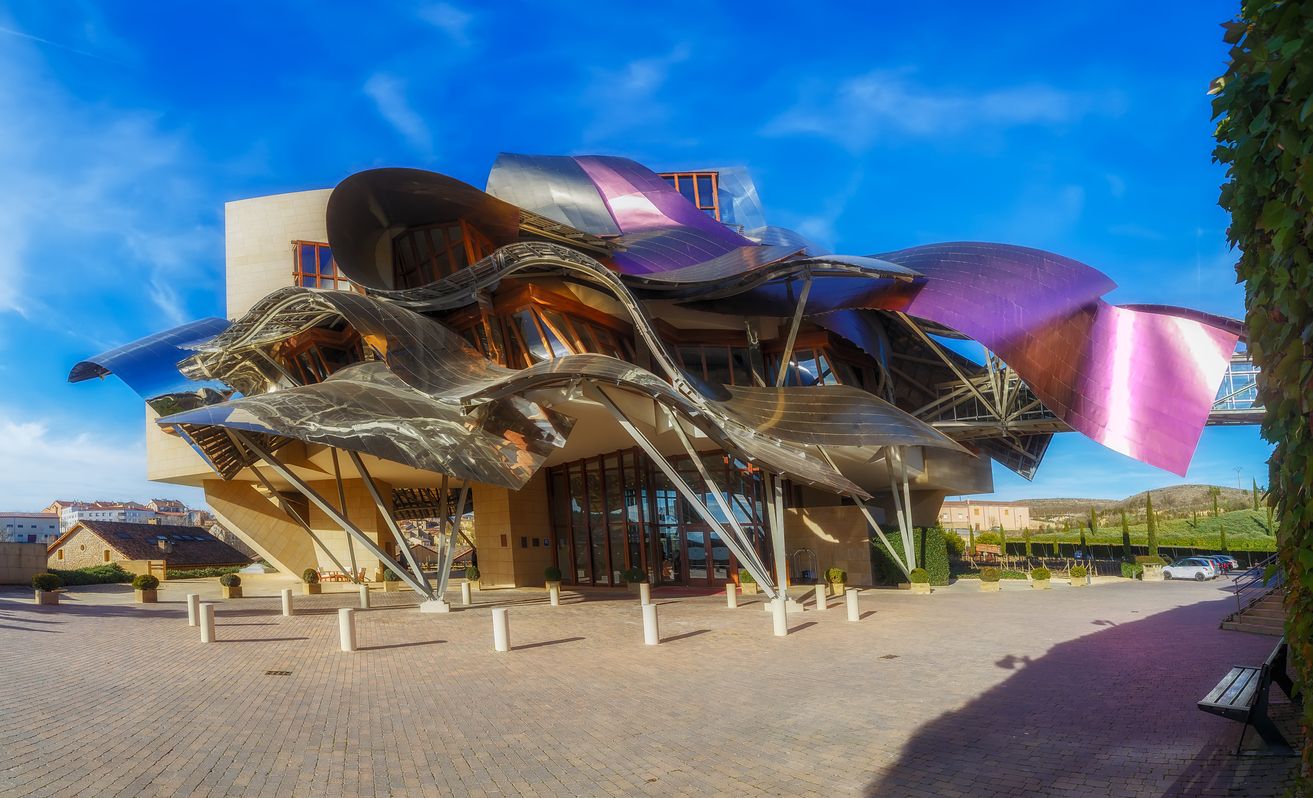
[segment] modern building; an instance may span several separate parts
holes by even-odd
[[[48,544],[59,536],[59,515],[48,512],[35,513],[15,512],[0,512],[0,542],[23,543],[37,543]]]
[[[1027,528],[1035,528],[1030,516],[1030,508],[1023,502],[1009,502],[966,499],[966,500],[944,500],[939,513],[939,523],[945,528],[965,533],[970,529],[1017,531]]]
[[[164,563],[155,570],[157,574],[164,569],[185,569],[249,565],[251,559],[200,528],[89,520],[80,522],[53,542],[47,552],[48,567],[62,569],[73,569],[115,563],[134,573],[149,573],[152,569],[148,563]]]
[[[146,400],[149,478],[203,488],[215,516],[285,574],[307,568],[374,573],[392,567],[439,612],[445,604],[424,580],[397,521],[438,517],[442,553],[449,563],[458,542],[454,520],[472,508],[481,578],[495,585],[542,585],[544,568],[559,565],[567,584],[611,587],[634,568],[656,583],[716,588],[746,568],[769,596],[793,573],[843,567],[854,585],[870,581],[877,546],[905,572],[917,565],[913,527],[935,524],[944,498],[992,491],[992,461],[1030,477],[1054,434],[1075,431],[1142,462],[1184,474],[1243,330],[1239,322],[1172,307],[1118,307],[1101,298],[1115,286],[1104,273],[1062,256],[1005,244],[955,243],[912,247],[870,256],[832,254],[792,231],[768,225],[755,186],[742,168],[658,173],[624,158],[500,155],[483,191],[444,175],[409,169],[377,169],[349,176],[335,188],[234,201],[226,206],[227,315],[175,327],[75,365],[71,382],[117,373]]]

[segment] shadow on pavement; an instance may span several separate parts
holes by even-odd
[[[1195,705],[1235,664],[1261,665],[1278,638],[1223,631],[1216,627],[1229,608],[1226,600],[1200,602],[1125,623],[1096,622],[1099,630],[1057,645],[1038,657],[1006,655],[992,664],[1015,673],[965,706],[924,724],[909,740],[897,761],[867,787],[866,796],[962,794],[974,795],[1187,796],[1230,794],[1252,797],[1284,795],[1293,781],[1298,758],[1232,756],[1242,725],[1199,712]],[[1289,739],[1299,739],[1294,710],[1279,689],[1272,693],[1272,715]]]

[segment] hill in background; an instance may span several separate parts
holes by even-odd
[[[1209,485],[1178,485],[1135,494],[1122,500],[1066,498],[1034,499],[1018,502],[1029,505],[1032,519],[1058,522],[1066,520],[1087,519],[1091,507],[1111,522],[1123,509],[1132,521],[1143,519],[1146,498],[1151,492],[1155,514],[1161,517],[1186,517],[1197,511],[1200,515],[1213,512],[1213,504]],[[1219,503],[1223,511],[1252,508],[1252,492],[1219,486],[1220,490]],[[1262,494],[1260,490],[1260,511],[1264,511],[1261,501]]]

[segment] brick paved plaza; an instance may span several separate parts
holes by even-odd
[[[0,593],[0,792],[3,796],[778,795],[799,796],[1280,795],[1295,760],[1232,755],[1240,725],[1198,712],[1194,705],[1232,664],[1259,664],[1276,640],[1217,629],[1229,603],[1220,583],[1119,583],[1042,592],[1009,583],[1000,594],[982,594],[968,581],[925,597],[889,590],[864,593],[861,623],[847,623],[841,608],[790,616],[791,635],[777,640],[755,596],[732,612],[721,597],[658,597],[664,644],[645,648],[637,600],[626,593],[567,594],[565,606],[552,609],[538,590],[483,592],[475,601],[511,605],[512,652],[494,654],[487,606],[445,615],[419,615],[408,593],[374,593],[376,610],[358,613],[360,652],[338,651],[336,607],[353,605],[350,593],[297,598],[300,615],[281,618],[276,597],[255,597],[218,603],[218,643],[205,645],[186,623],[183,596],[199,583],[170,582],[155,606],[134,605],[123,586],[72,589],[59,608],[34,608],[28,591]],[[274,594],[286,582],[249,580],[250,591]],[[1290,733],[1290,705],[1277,703],[1274,710]],[[212,580],[200,584],[209,597],[218,596]]]

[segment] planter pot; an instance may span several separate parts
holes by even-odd
[[[36,604],[42,606],[58,606],[59,602],[59,593],[51,591],[34,590],[34,599]]]
[[[317,583],[303,583],[303,593],[306,595],[320,595],[322,592],[322,584],[315,582]]]
[[[1069,580],[1071,587],[1085,587],[1087,584],[1087,577],[1082,577],[1080,578],[1070,578]]]
[[[1032,588],[1040,590],[1047,590],[1051,588],[1051,579],[1043,579],[1041,580],[1032,580]]]
[[[846,584],[839,582],[835,583],[830,583],[830,587],[831,595],[837,597],[843,597],[846,591]]]
[[[384,581],[384,592],[398,592],[402,587],[404,583],[398,580],[394,581]]]
[[[147,590],[135,590],[136,601],[139,603],[157,603],[157,589],[151,589]]]
[[[742,594],[747,595],[753,595],[758,594],[759,591],[758,584],[754,582],[741,582],[739,586]]]
[[[929,595],[931,592],[931,585],[928,583],[910,583],[910,589],[913,594],[918,594]]]
[[[557,581],[547,581],[545,584],[546,589],[550,591],[554,586],[559,593],[561,587],[561,583],[558,579]]]
[[[1164,581],[1163,566],[1144,565],[1141,577],[1142,581]]]
[[[240,586],[233,587],[221,586],[223,599],[242,598],[242,587]]]
[[[465,582],[470,585],[471,590],[475,591],[479,591],[481,588],[481,580],[472,580],[466,579]]]
[[[981,592],[998,592],[1001,588],[1001,582],[988,582],[981,580],[980,583]]]
[[[640,593],[640,582],[634,582],[632,583],[626,583],[626,586],[629,592],[636,595]]]

